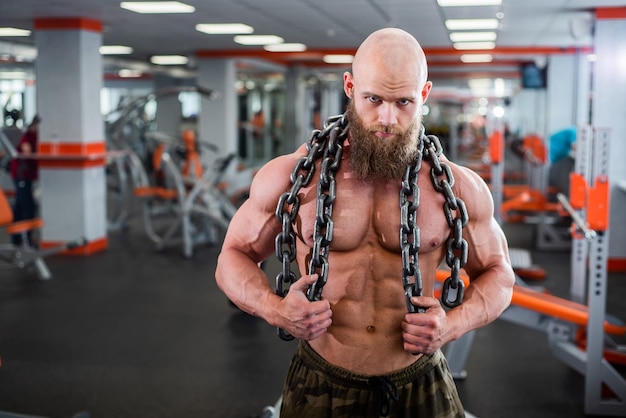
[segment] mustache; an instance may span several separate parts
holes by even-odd
[[[371,133],[382,132],[386,134],[393,134],[398,135],[402,134],[402,132],[398,127],[390,125],[374,125],[369,128],[369,132]]]

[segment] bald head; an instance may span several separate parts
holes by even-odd
[[[352,65],[354,77],[358,79],[360,71],[370,71],[374,68],[387,73],[402,73],[405,78],[413,76],[419,85],[423,85],[427,79],[427,64],[425,55],[417,40],[411,35],[403,30],[395,28],[385,28],[374,32],[365,39],[356,52]]]
[[[358,123],[364,126],[365,136],[374,134],[375,140],[384,139],[387,143],[392,136],[397,139],[399,135],[408,135],[409,148],[415,149],[414,145],[418,139],[414,127],[420,124],[423,106],[429,95],[432,85],[427,79],[427,66],[424,52],[415,38],[403,30],[392,28],[385,28],[377,31],[368,36],[358,49],[353,60],[352,72],[346,71],[344,75],[344,91],[349,99],[352,110],[349,114],[349,120],[354,131]]]

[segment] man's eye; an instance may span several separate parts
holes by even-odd
[[[377,103],[381,100],[377,97],[373,96],[369,96],[368,99],[368,100],[373,103]]]
[[[401,106],[405,106],[409,104],[410,104],[410,100],[406,99],[400,99],[402,100],[398,100],[398,104],[403,105]]]

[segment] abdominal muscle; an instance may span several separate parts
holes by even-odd
[[[407,311],[402,280],[402,261],[400,247],[400,232],[399,183],[373,184],[351,179],[349,175],[337,175],[337,187],[338,191],[333,212],[334,228],[333,239],[330,246],[328,279],[323,288],[322,298],[330,302],[332,313],[332,323],[326,333],[310,342],[311,347],[330,363],[357,373],[369,375],[389,373],[403,368],[413,363],[418,357],[404,350],[401,324]],[[417,222],[420,226],[421,245],[418,258],[423,284],[423,295],[432,297],[435,271],[443,257],[443,243],[449,232],[442,209],[443,198],[433,190],[426,177],[420,180],[422,196],[419,212]],[[307,271],[313,240],[315,213],[315,190],[311,187],[302,194],[303,202],[296,228],[298,237],[296,250],[300,271]]]
[[[313,349],[330,363],[356,373],[368,375],[378,375],[402,369],[416,361],[418,357],[404,350],[401,324],[407,309],[402,282],[401,260],[398,247],[397,252],[391,252],[377,245],[365,244],[357,249],[342,253],[332,252],[329,261],[329,273],[327,282],[323,289],[322,297],[330,302],[332,313],[332,324],[325,334],[309,342]],[[433,279],[426,279],[434,277],[434,269],[424,267],[434,265],[435,254],[421,254],[419,259],[424,283],[424,295],[432,295]]]

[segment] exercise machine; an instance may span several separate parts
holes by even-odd
[[[150,133],[149,137],[160,142],[155,174],[159,176],[157,181],[150,182],[146,173],[139,176],[143,182],[135,187],[134,192],[137,197],[141,198],[144,228],[148,236],[156,245],[156,250],[162,250],[173,245],[182,245],[183,256],[192,257],[194,247],[203,244],[216,244],[220,238],[219,233],[225,231],[237,208],[220,186],[226,172],[237,159],[233,153],[217,160],[204,171],[197,155],[192,151],[195,146],[188,138],[183,152],[179,152],[181,146],[166,135]],[[141,166],[135,166],[136,171],[142,170]],[[188,159],[190,155],[197,158]],[[133,162],[137,164],[138,158]]]
[[[160,89],[145,95],[126,101],[104,117],[107,147],[108,151],[118,151],[114,158],[108,158],[106,167],[107,179],[107,191],[109,206],[107,211],[108,217],[108,229],[112,231],[120,230],[128,227],[128,221],[133,216],[134,200],[134,188],[140,184],[141,174],[137,172],[137,159],[144,166],[144,171],[148,171],[152,164],[152,149],[146,135],[151,129],[151,122],[144,117],[146,106],[164,97],[193,92],[197,93],[207,100],[213,100],[220,96],[217,91],[199,86],[184,86]]]
[[[585,377],[585,413],[595,415],[626,416],[626,380],[614,367],[611,361],[626,361],[626,347],[619,346],[612,340],[611,335],[625,335],[626,325],[606,315],[608,235],[609,185],[607,174],[609,134],[608,130],[586,126],[579,129],[576,151],[581,153],[579,162],[573,177],[579,179],[571,183],[570,196],[574,197],[574,204],[565,206],[571,212],[574,234],[572,252],[572,301],[531,289],[521,283],[515,285],[511,305],[500,317],[505,320],[545,332],[548,338],[549,346],[554,356]],[[449,344],[446,353],[451,370],[456,378],[466,378],[464,367],[475,332],[471,332]],[[445,280],[446,272],[437,272],[438,281]]]
[[[52,275],[44,260],[48,256],[61,252],[71,250],[86,244],[86,240],[82,238],[76,240],[65,242],[42,249],[36,248],[30,241],[29,236],[43,228],[44,222],[41,218],[37,218],[13,222],[13,212],[4,189],[0,186],[0,228],[3,228],[8,235],[21,235],[21,244],[17,245],[12,243],[0,244],[0,260],[9,265],[14,267],[23,269],[34,268],[41,280],[48,280],[52,278]],[[0,131],[0,140],[10,159],[19,158],[18,152],[9,140]]]
[[[44,258],[57,253],[70,250],[85,245],[86,241],[83,239],[62,243],[48,248],[42,249],[37,248],[30,243],[28,236],[34,232],[40,230],[44,225],[42,218],[37,218],[13,222],[13,213],[3,190],[0,188],[0,227],[4,229],[8,235],[21,235],[21,244],[17,245],[12,243],[0,244],[0,260],[15,267],[24,269],[34,267],[40,279],[45,280],[51,279],[52,275],[44,260]]]

